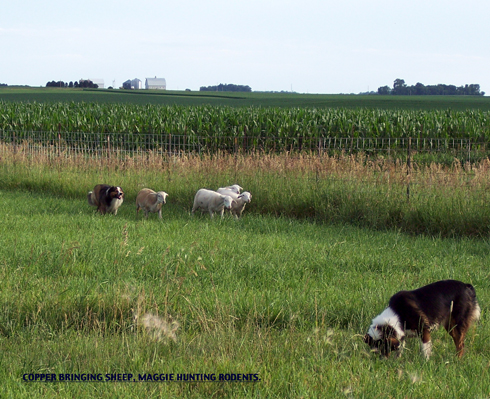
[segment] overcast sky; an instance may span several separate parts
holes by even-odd
[[[168,90],[197,90],[201,87],[223,83],[248,85],[255,91],[295,91],[301,93],[360,93],[386,85],[392,87],[394,79],[404,79],[407,84],[478,84],[490,95],[490,0],[336,0],[279,0],[159,0],[81,0],[76,2],[56,0],[4,0],[0,9],[0,84],[43,86],[50,80],[74,81],[83,78],[103,78],[107,87],[114,83],[118,88],[127,79],[154,77],[165,77]]]

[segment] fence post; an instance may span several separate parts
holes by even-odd
[[[16,162],[17,147],[16,142],[16,135],[14,131],[13,133],[13,163],[15,166]]]
[[[58,126],[58,158],[61,158],[61,123],[59,123]]]
[[[407,201],[410,201],[410,189],[411,169],[411,137],[408,138],[407,157]]]
[[[182,153],[186,153],[187,136],[187,126],[185,126],[184,133],[184,139]]]
[[[234,175],[235,181],[237,181],[238,163],[238,138],[236,135],[234,138],[234,171],[235,177]]]
[[[168,135],[168,148],[167,146],[168,151],[168,155],[170,158],[172,151],[171,145],[172,141],[172,135],[170,132]]]

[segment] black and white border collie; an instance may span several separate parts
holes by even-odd
[[[480,309],[473,285],[454,280],[444,280],[433,283],[412,291],[401,291],[392,296],[389,302],[389,306],[379,315],[373,319],[368,331],[363,340],[376,352],[380,352],[381,356],[388,357],[391,351],[397,351],[399,356],[405,344],[405,338],[419,336],[422,342],[421,347],[423,355],[428,359],[432,352],[431,332],[442,324],[454,340],[458,357],[462,357],[464,352],[464,342],[465,336],[471,325],[480,318]]]
[[[111,186],[104,184],[99,184],[94,187],[93,191],[89,192],[87,197],[89,205],[97,207],[98,211],[102,214],[109,213],[113,213],[116,215],[118,209],[123,202],[124,193],[120,186]]]

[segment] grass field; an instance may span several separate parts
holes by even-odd
[[[454,225],[465,231],[474,222],[486,229],[476,215],[490,216],[484,205],[485,167],[473,170],[474,183],[469,187],[463,171],[447,174],[433,165],[425,177],[437,185],[415,194],[411,205],[404,201],[403,169],[385,169],[383,165],[347,157],[343,159],[292,159],[282,157],[182,159],[170,167],[157,163],[77,164],[77,159],[4,159],[0,171],[0,218],[3,230],[0,250],[3,306],[0,315],[0,397],[62,397],[73,396],[98,397],[107,393],[117,397],[161,396],[206,397],[486,397],[490,396],[488,307],[490,287],[488,231],[478,233],[479,238],[443,238],[439,231],[454,235]],[[442,330],[434,334],[434,355],[427,363],[420,355],[417,341],[411,341],[402,359],[378,360],[361,340],[372,318],[383,309],[392,293],[450,277],[475,284],[483,318],[467,339],[468,354],[461,360],[455,359],[452,339]],[[23,382],[22,375],[37,373],[72,374],[135,374],[154,373],[193,374],[256,374],[257,382]],[[255,195],[242,220],[210,218],[206,215],[189,216],[194,190],[202,186],[213,188],[238,180]],[[127,197],[117,216],[100,216],[86,203],[86,192],[98,181],[121,183]],[[149,220],[137,219],[133,199],[143,184],[170,193],[162,221],[152,214]],[[423,235],[407,235],[394,225],[389,231],[387,220],[406,220],[422,225]],[[319,175],[314,162],[325,162]],[[297,212],[313,213],[304,219]]]
[[[142,395],[200,397],[486,397],[490,396],[489,357],[490,330],[486,311],[489,300],[489,242],[482,240],[411,237],[395,232],[378,232],[346,226],[331,226],[270,216],[248,215],[237,223],[230,218],[210,220],[207,216],[189,217],[188,210],[172,203],[165,206],[163,222],[155,218],[136,220],[133,204],[124,203],[117,216],[99,216],[82,200],[21,191],[0,191],[0,217],[4,231],[0,249],[2,286],[0,391],[2,397],[65,397],[72,396],[99,397],[108,393],[116,397],[138,397]],[[402,358],[383,361],[370,354],[361,339],[373,317],[383,309],[392,293],[443,278],[457,278],[475,285],[482,310],[482,320],[467,338],[468,354],[461,360],[455,359],[452,341],[443,330],[434,334],[434,355],[429,361],[421,360],[417,342],[411,341]],[[139,382],[29,383],[21,381],[24,373],[102,373],[138,373],[208,374],[253,373],[261,380],[256,382]],[[145,314],[158,315],[163,320],[179,322],[175,341],[159,322],[144,326]]]
[[[250,93],[216,92],[155,91],[97,90],[41,88],[2,87],[0,91],[0,100],[21,102],[82,102],[115,103],[178,105],[208,105],[242,107],[256,106],[261,107],[354,108],[387,109],[426,110],[440,110],[451,109],[457,111],[463,111],[469,109],[485,111],[490,111],[490,97],[474,96],[384,96],[342,95],[283,93],[266,93],[254,92]]]
[[[444,237],[489,237],[490,210],[486,205],[490,200],[490,161],[484,160],[474,164],[462,164],[456,160],[448,166],[432,163],[413,164],[413,170],[407,173],[407,164],[383,157],[373,158],[363,154],[334,156],[310,154],[290,154],[268,155],[259,153],[250,155],[219,154],[202,156],[192,155],[176,157],[148,153],[141,156],[90,158],[62,153],[55,151],[32,155],[18,147],[13,152],[12,147],[0,148],[2,163],[0,167],[0,187],[41,192],[73,198],[82,198],[96,183],[103,182],[120,185],[126,193],[126,199],[133,203],[139,190],[146,187],[169,192],[169,201],[189,209],[198,188],[215,189],[224,185],[238,183],[253,194],[253,200],[245,212],[319,221],[323,223],[344,223],[378,230],[395,229],[408,234],[425,234]]]

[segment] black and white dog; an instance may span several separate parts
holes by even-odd
[[[406,337],[420,336],[422,342],[421,347],[424,356],[428,359],[431,354],[432,345],[431,340],[431,332],[442,324],[454,340],[458,357],[462,357],[464,352],[464,341],[466,333],[472,324],[480,318],[480,309],[473,285],[454,280],[442,280],[412,291],[401,291],[392,296],[389,302],[389,306],[379,315],[373,319],[368,331],[363,340],[375,351],[387,358],[392,351],[397,351],[401,355],[401,350],[404,346]]]
[[[111,186],[104,184],[100,184],[95,186],[93,190],[88,193],[87,197],[89,205],[97,207],[98,211],[102,214],[109,213],[113,213],[116,215],[118,209],[123,202],[124,193],[120,186]]]

